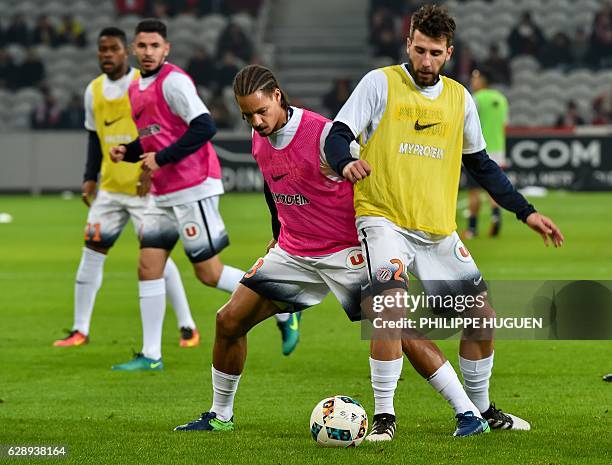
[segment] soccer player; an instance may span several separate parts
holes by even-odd
[[[471,87],[489,157],[503,169],[506,164],[505,155],[506,143],[505,130],[508,119],[508,103],[506,97],[498,90],[489,88],[489,76],[486,71],[477,69],[472,72],[471,79]],[[478,235],[478,229],[477,225],[480,206],[480,186],[468,173],[467,178],[470,217],[468,221],[468,227],[463,234],[463,238],[470,239]],[[491,207],[491,226],[489,232],[489,237],[495,237],[500,233],[502,217],[499,205],[489,196]]]
[[[407,270],[421,280],[427,293],[433,295],[458,295],[457,286],[465,294],[486,296],[486,286],[472,258],[455,231],[456,200],[461,163],[501,206],[515,213],[517,217],[542,236],[546,246],[550,239],[557,248],[563,241],[563,235],[550,219],[539,214],[514,188],[498,166],[487,155],[475,105],[467,90],[457,82],[440,75],[446,62],[452,57],[455,21],[439,6],[425,5],[414,14],[407,43],[408,63],[371,71],[363,78],[336,117],[325,144],[326,157],[334,171],[355,184],[355,205],[358,229],[373,291],[378,294],[404,290],[402,271]],[[489,400],[489,384],[493,363],[493,336],[464,330],[460,346],[459,362],[467,393],[478,411],[458,416],[459,424],[474,423],[481,414],[492,428],[511,429],[530,429],[526,421],[497,409]],[[393,437],[395,418],[391,405],[379,405],[383,393],[389,394],[400,376],[402,347],[399,340],[389,340],[395,359],[386,361],[385,385],[381,387],[373,375],[372,380],[376,404],[374,421],[389,425],[389,440]],[[349,143],[360,136],[361,160],[355,160],[350,156]],[[495,313],[485,298],[481,316],[492,317]],[[432,368],[429,374],[443,384],[446,375]]]
[[[134,52],[142,74],[130,84],[129,91],[133,119],[138,130],[139,137],[131,143],[111,147],[111,158],[115,161],[142,162],[144,168],[152,173],[151,201],[145,213],[141,234],[141,250],[139,264],[139,284],[140,306],[143,329],[143,349],[132,361],[112,367],[117,370],[159,370],[163,368],[161,357],[161,341],[165,304],[165,292],[162,275],[167,258],[179,238],[199,280],[205,284],[232,293],[245,272],[222,263],[218,255],[230,242],[218,209],[219,197],[223,192],[219,160],[210,141],[217,129],[208,109],[199,97],[191,78],[180,68],[166,61],[170,48],[165,24],[157,19],[144,19],[137,25],[133,45]],[[284,323],[294,328],[288,330],[297,331],[295,321],[290,319]]]
[[[139,164],[115,164],[110,162],[109,149],[118,142],[130,142],[137,137],[136,128],[131,118],[129,99],[127,93],[128,86],[138,75],[138,71],[128,66],[128,51],[126,35],[121,29],[111,27],[101,30],[98,39],[98,59],[102,73],[87,86],[84,99],[86,112],[85,127],[89,132],[87,161],[82,190],[82,200],[90,208],[85,231],[85,245],[76,278],[74,304],[74,320],[72,330],[66,338],[55,341],[54,346],[64,347],[77,346],[88,343],[91,317],[96,296],[102,282],[104,263],[108,252],[118,238],[130,218],[137,232],[142,222],[143,213],[146,206],[149,174],[144,172]],[[180,345],[184,347],[198,346],[200,338],[191,314],[178,269],[170,258],[163,272],[165,288],[176,314],[181,334]],[[97,181],[101,171],[100,188],[96,195]]]
[[[225,431],[234,429],[233,414],[234,398],[246,358],[246,335],[252,327],[277,312],[299,310],[318,304],[330,290],[335,295],[352,321],[361,320],[361,285],[367,283],[366,264],[358,241],[354,215],[352,184],[335,176],[324,161],[323,144],[332,122],[313,112],[290,106],[274,75],[267,68],[251,64],[239,72],[234,81],[234,91],[243,116],[253,128],[253,154],[264,177],[266,199],[271,212],[274,238],[266,256],[258,261],[244,277],[229,301],[218,313],[212,366],[213,406],[199,418],[175,429],[181,431]],[[418,372],[426,372],[435,364],[445,375],[445,384],[440,384],[435,375],[430,383],[460,412],[475,410],[453,369],[433,342],[425,340],[406,340],[404,349]],[[465,436],[483,431],[480,421],[457,430],[455,434]],[[385,440],[387,432],[374,430],[367,440]],[[373,339],[371,349],[372,356],[386,355],[377,353],[385,347]],[[386,390],[385,373],[373,373]],[[393,403],[384,392],[384,403]],[[354,154],[360,149],[353,144]]]

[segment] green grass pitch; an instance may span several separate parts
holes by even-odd
[[[601,382],[601,375],[612,371],[611,342],[498,341],[491,393],[498,406],[530,420],[532,432],[497,432],[481,437],[459,439],[451,437],[454,426],[452,410],[407,364],[395,395],[399,430],[392,444],[366,444],[351,450],[318,448],[309,435],[308,422],[311,410],[322,397],[335,394],[348,394],[362,401],[370,415],[373,409],[368,363],[368,343],[360,340],[359,326],[350,324],[332,297],[304,314],[301,341],[295,353],[288,358],[281,355],[279,334],[273,321],[266,321],[249,334],[249,355],[236,400],[236,432],[225,434],[174,433],[171,428],[194,418],[209,408],[211,400],[210,367],[215,313],[228,296],[198,283],[179,247],[172,253],[181,270],[194,316],[204,337],[200,348],[181,350],[173,312],[168,308],[164,334],[165,371],[156,373],[112,373],[110,365],[130,359],[131,349],[140,350],[140,330],[136,277],[137,245],[133,232],[127,229],[108,258],[92,322],[91,345],[63,350],[50,345],[71,324],[73,283],[81,251],[83,226],[86,213],[78,198],[0,196],[0,211],[12,213],[15,221],[0,226],[0,444],[67,444],[70,456],[59,463],[91,464],[95,463],[330,464],[463,464],[596,464],[612,463],[612,384]],[[507,213],[501,239],[480,238],[467,243],[486,279],[612,279],[612,194],[554,193],[533,201],[542,212],[554,218],[567,237],[563,249],[545,248],[539,237]],[[222,255],[224,262],[247,269],[264,251],[269,237],[269,217],[262,195],[226,195],[220,204],[233,243]],[[457,341],[442,341],[440,345],[456,367]],[[0,463],[27,463],[13,459],[0,458]],[[488,219],[483,215],[481,228],[486,231]]]

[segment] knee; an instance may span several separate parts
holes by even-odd
[[[215,268],[209,267],[211,268],[196,269],[196,275],[200,282],[208,286],[212,287],[216,287],[218,283],[220,276],[220,271]]]
[[[161,268],[156,263],[152,263],[149,261],[141,259],[139,262],[138,273],[139,280],[150,280],[159,279],[163,277],[163,264]]]
[[[217,312],[216,319],[216,332],[218,336],[229,338],[239,337],[245,334],[243,326],[239,320],[235,316],[234,307],[231,301],[230,301]]]

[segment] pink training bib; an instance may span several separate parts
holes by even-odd
[[[183,70],[172,64],[165,63],[154,82],[144,90],[139,89],[140,78],[133,80],[129,88],[129,94],[132,110],[132,117],[137,127],[141,144],[145,152],[157,152],[177,141],[187,129],[188,125],[178,116],[173,113],[164,98],[162,88],[163,83],[169,74],[174,71],[186,74]],[[215,151],[211,143],[207,142],[200,149],[184,158],[177,163],[169,163],[163,166],[153,174],[151,194],[156,195],[167,194],[198,185],[205,181],[209,177],[217,179],[221,179],[221,171],[220,164]]]
[[[289,145],[280,150],[273,147],[267,137],[261,137],[254,131],[253,136],[252,153],[272,193],[278,212],[281,230],[278,242],[281,248],[291,254],[302,256],[320,256],[334,253],[349,247],[359,246],[355,224],[355,216],[352,185],[347,181],[333,181],[322,174],[320,158],[320,137],[325,125],[329,120],[313,112],[303,110],[303,114],[297,131]]]

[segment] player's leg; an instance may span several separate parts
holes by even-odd
[[[83,345],[89,341],[89,332],[92,313],[97,293],[101,286],[103,278],[103,269],[107,253],[119,236],[127,221],[128,214],[121,195],[100,191],[90,208],[85,229],[85,243],[76,276],[74,292],[74,317],[72,329],[69,335],[65,338],[54,342],[54,346],[63,347]]]
[[[246,357],[247,340],[246,335],[251,328],[273,314],[289,309],[302,308],[319,303],[327,293],[327,288],[320,278],[308,265],[306,261],[292,256],[279,249],[273,249],[264,258],[260,258],[252,268],[247,272],[228,303],[218,312],[213,353],[212,381],[213,385],[213,403],[209,411],[204,413],[200,418],[185,425],[178,426],[176,430],[194,430],[217,431],[233,429],[233,402]]]
[[[467,249],[460,241],[458,236],[455,232],[452,237],[437,241],[421,240],[416,237],[412,238],[416,252],[416,256],[412,273],[420,280],[423,287],[428,296],[439,296],[456,295],[464,292],[463,282],[468,282],[471,287],[465,289],[465,293],[478,294],[477,290],[473,289],[476,282],[484,287],[479,273],[472,260]],[[457,420],[457,427],[454,436],[468,436],[489,431],[489,424],[483,419],[479,410],[462,385],[453,367],[443,356],[437,358],[436,363],[440,364],[437,369],[433,365],[423,372],[429,384],[446,399],[455,412]],[[432,368],[436,371],[431,373]]]
[[[465,172],[466,181],[466,185],[468,192],[468,208],[469,212],[467,229],[461,235],[466,239],[470,239],[478,235],[478,217],[481,205],[481,187],[473,178],[469,173]]]
[[[486,296],[486,285],[470,253],[457,234],[453,234],[439,242],[425,254],[418,255],[416,261],[420,278],[426,287],[430,287],[428,293],[444,293]],[[459,354],[459,363],[464,382],[465,391],[479,413],[488,421],[491,428],[500,428],[529,429],[529,424],[525,421],[497,410],[489,400],[489,381],[492,371],[494,353],[493,332],[489,329],[468,329],[463,331]],[[481,299],[479,305],[463,311],[464,315],[473,318],[490,318],[496,316],[487,299]],[[439,285],[446,289],[434,289]]]
[[[371,382],[374,395],[375,407],[372,429],[366,440],[371,441],[385,441],[392,440],[396,429],[396,419],[393,401],[396,388],[403,366],[403,360],[401,340],[402,334],[399,326],[388,324],[401,320],[405,315],[405,307],[393,297],[404,293],[406,288],[406,277],[404,273],[406,266],[412,259],[410,250],[406,249],[403,238],[396,230],[394,224],[383,218],[359,217],[357,221],[357,227],[367,268],[367,275],[372,296],[364,296],[364,301],[391,298],[392,304],[386,304],[383,310],[374,315],[373,309],[365,308],[366,316],[371,321],[378,317],[381,324],[373,324],[370,348],[370,364]]]
[[[218,254],[229,245],[229,239],[221,216],[218,207],[219,197],[216,196],[172,207],[179,226],[180,237],[186,254],[194,266],[194,270],[197,277],[203,284],[231,293],[235,290],[245,272],[238,269],[222,263]]]
[[[177,322],[180,333],[180,343],[181,347],[194,347],[199,345],[200,336],[193,319],[181,277],[178,268],[170,256],[168,257],[164,271],[164,277],[167,297],[171,304],[177,319]],[[138,236],[141,227],[148,202],[150,201],[148,197],[134,197],[131,202],[131,207],[129,211],[135,230]]]
[[[161,343],[166,304],[166,287],[164,277],[164,271],[167,259],[178,238],[177,224],[171,208],[150,205],[145,212],[140,238],[141,246],[138,271],[139,281],[139,297],[143,336],[143,344],[141,352],[131,361],[123,364],[112,366],[116,370],[134,371],[139,370],[159,370],[164,368],[161,358]]]
[[[213,397],[212,406],[196,420],[176,427],[174,431],[229,431],[234,429],[234,417],[233,413],[234,399],[246,358],[247,340],[246,335],[252,327],[280,310],[269,300],[243,285],[239,285],[231,297],[229,302],[222,307],[217,314],[213,356],[212,377]]]
[[[489,196],[489,198],[491,209],[491,226],[489,232],[489,237],[497,237],[501,231],[502,219],[502,214],[500,206]]]
[[[209,286],[231,293],[235,290],[243,275],[244,271],[222,263],[218,255],[229,243],[227,232],[218,208],[219,197],[216,196],[174,208],[180,225],[181,238],[186,253],[194,265],[195,274],[201,282]],[[299,339],[299,314],[293,315],[283,314],[277,317],[277,323],[281,332],[283,354],[288,355],[295,349]]]

